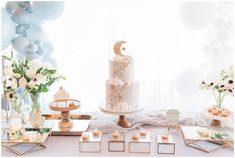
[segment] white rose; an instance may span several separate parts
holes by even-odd
[[[29,61],[29,64],[30,68],[36,71],[40,68],[42,67],[42,63],[41,60],[37,59],[32,59],[34,60]]]
[[[6,66],[3,70],[4,75],[7,76],[12,76],[13,71],[11,66]]]
[[[18,73],[13,73],[13,76],[18,79],[22,76]]]
[[[33,69],[28,69],[30,70],[26,70],[26,76],[31,79],[35,77],[36,73],[37,72]]]
[[[23,77],[19,79],[19,87],[24,88],[25,88],[27,84],[27,79],[26,81],[25,77]]]
[[[46,76],[40,73],[36,74],[36,77],[35,77],[38,83],[40,84],[43,83],[41,84],[46,84],[47,80]]]
[[[17,82],[16,78],[13,78],[13,76],[9,82],[9,86],[13,89],[17,88]]]
[[[36,84],[32,79],[28,84],[29,88],[31,89],[35,88]]]

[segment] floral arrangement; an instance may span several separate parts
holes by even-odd
[[[204,81],[200,84],[200,87],[202,90],[207,89],[212,91],[214,95],[216,103],[215,103],[214,107],[217,108],[221,108],[224,97],[228,96],[234,96],[234,71],[232,66],[227,69],[222,70],[219,74],[218,79],[212,82],[208,82],[208,83]]]
[[[32,110],[35,111],[40,111],[40,104],[39,99],[40,93],[43,93],[48,92],[50,86],[56,81],[62,78],[65,78],[60,75],[58,75],[57,70],[53,67],[52,67],[50,63],[46,62],[42,62],[38,59],[34,59],[30,61],[30,60],[26,59],[22,61],[18,61],[13,59],[13,56],[11,52],[11,57],[8,57],[4,55],[2,57],[9,63],[3,70],[4,77],[3,78],[3,84],[4,96],[8,99],[14,104],[19,99],[19,94],[22,94],[23,91],[25,95],[26,94],[29,93],[32,100]],[[13,108],[16,110],[20,108],[20,105],[14,107],[14,105],[13,104]]]

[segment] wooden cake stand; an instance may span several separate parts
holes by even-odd
[[[117,126],[118,125],[123,128],[128,128],[132,126],[126,119],[126,116],[133,115],[138,113],[144,109],[143,107],[139,107],[138,109],[133,110],[124,112],[114,111],[108,109],[104,106],[100,106],[101,111],[105,113],[119,116],[119,118],[117,122]]]
[[[62,118],[60,122],[59,123],[59,127],[61,131],[69,131],[71,130],[73,126],[73,122],[70,118],[70,111],[75,110],[79,108],[80,108],[80,101],[73,99],[66,99],[62,100],[58,100],[51,102],[49,106],[51,110],[56,111],[60,111],[61,113]]]

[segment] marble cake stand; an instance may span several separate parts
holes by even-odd
[[[143,107],[139,107],[138,109],[124,112],[121,112],[107,109],[105,106],[100,106],[100,109],[103,113],[115,115],[119,116],[119,118],[117,122],[118,125],[123,128],[127,128],[131,127],[131,125],[126,119],[127,114],[128,116],[136,114],[140,112],[145,108]]]

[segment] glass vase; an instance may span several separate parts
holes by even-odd
[[[34,94],[30,93],[30,102],[31,108],[33,112],[41,112],[40,98],[40,94]]]
[[[22,125],[23,124],[27,123],[25,121],[24,109],[23,108],[23,100],[21,99],[15,99],[17,100],[13,100],[10,102],[11,106],[11,111],[14,112],[18,113],[19,116],[21,120]]]
[[[42,117],[41,110],[40,94],[31,94],[30,92],[30,102],[29,102],[31,106],[30,118],[31,126],[37,128],[42,126],[44,122],[44,117]]]

